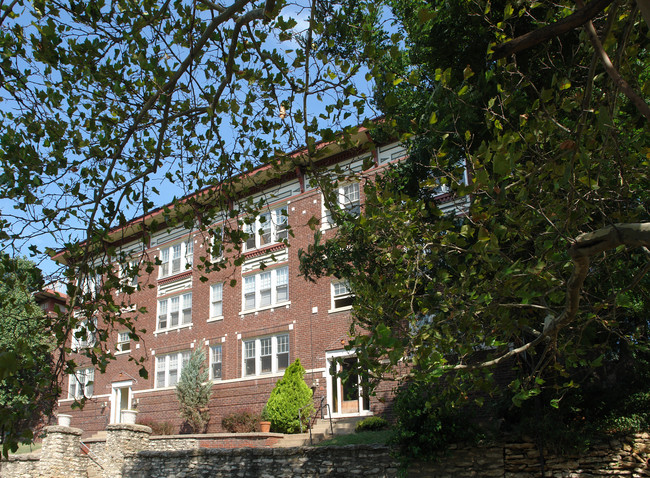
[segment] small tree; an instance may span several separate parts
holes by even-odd
[[[304,380],[305,369],[301,365],[299,359],[295,359],[297,360],[287,368],[283,377],[276,385],[272,391],[266,406],[268,416],[272,424],[273,431],[283,433],[296,433],[300,431],[300,426],[299,409],[306,407],[301,414],[304,418],[310,416],[313,411],[313,406],[309,406],[313,392],[307,385]]]
[[[208,380],[208,372],[205,366],[206,355],[202,347],[197,347],[192,354],[188,362],[182,369],[180,380],[177,385],[176,394],[180,404],[180,414],[189,426],[192,433],[201,433],[205,431],[210,417],[208,406],[212,391],[212,385]]]

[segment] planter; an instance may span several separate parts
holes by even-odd
[[[137,410],[126,409],[121,411],[121,422],[125,424],[135,424],[138,412]]]
[[[260,424],[260,431],[263,433],[268,433],[270,432],[271,422],[269,421],[261,421]]]
[[[67,414],[58,414],[57,417],[57,422],[59,426],[61,426],[70,427],[71,423],[71,420],[72,416]]]

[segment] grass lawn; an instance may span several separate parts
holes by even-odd
[[[10,451],[10,455],[13,454],[24,454],[39,450],[43,444],[39,443],[34,443],[36,444],[20,444],[16,452],[12,453]]]
[[[392,432],[391,430],[385,430],[381,431],[367,431],[336,436],[331,439],[321,442],[315,446],[334,446],[356,444],[378,444],[385,445],[391,436]]]

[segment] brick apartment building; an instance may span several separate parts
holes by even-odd
[[[77,373],[64,378],[59,413],[71,413],[73,425],[91,434],[121,420],[121,409],[138,409],[140,419],[171,422],[179,431],[181,424],[175,390],[183,365],[196,347],[203,346],[207,356],[210,378],[213,383],[208,432],[220,432],[222,417],[240,410],[260,411],[287,366],[298,358],[307,371],[305,381],[313,389],[316,403],[323,399],[333,417],[368,415],[382,412],[390,395],[390,384],[380,387],[375,396],[369,396],[354,378],[345,383],[330,373],[333,359],[344,358],[343,366],[355,360],[354,355],[344,349],[348,339],[352,298],[344,282],[322,278],[315,283],[306,281],[299,273],[298,249],[307,249],[315,234],[308,224],[311,218],[318,218],[325,239],[336,232],[334,225],[329,223],[322,195],[310,182],[300,167],[294,167],[277,178],[263,182],[250,192],[256,201],[263,198],[265,220],[256,219],[254,226],[242,225],[242,218],[228,219],[251,233],[242,248],[244,263],[206,274],[195,266],[210,248],[201,233],[181,228],[162,228],[148,235],[145,247],[141,239],[123,240],[122,250],[128,251],[135,265],[143,254],[160,262],[149,275],[142,268],[132,284],[139,286],[129,299],[135,310],[145,306],[148,313],[138,315],[137,329],[147,329],[138,342],[130,340],[127,330],[116,330],[109,347],[116,357],[103,375],[96,372],[80,358]],[[357,137],[359,148],[353,150],[330,149],[321,163],[327,168],[340,167],[351,179],[339,183],[339,205],[357,213],[363,205],[363,182],[377,173],[389,163],[404,156],[404,148],[396,143],[367,148],[370,138],[361,131]],[[128,359],[130,355],[147,357],[148,379],[139,378],[137,366]],[[75,399],[85,394],[89,399],[83,410],[72,408]],[[73,349],[89,345],[82,340],[74,339]],[[287,233],[287,225],[291,228],[292,236]]]

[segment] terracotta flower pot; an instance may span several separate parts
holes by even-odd
[[[263,433],[268,433],[270,432],[271,422],[269,421],[261,421],[260,424],[260,431]]]

